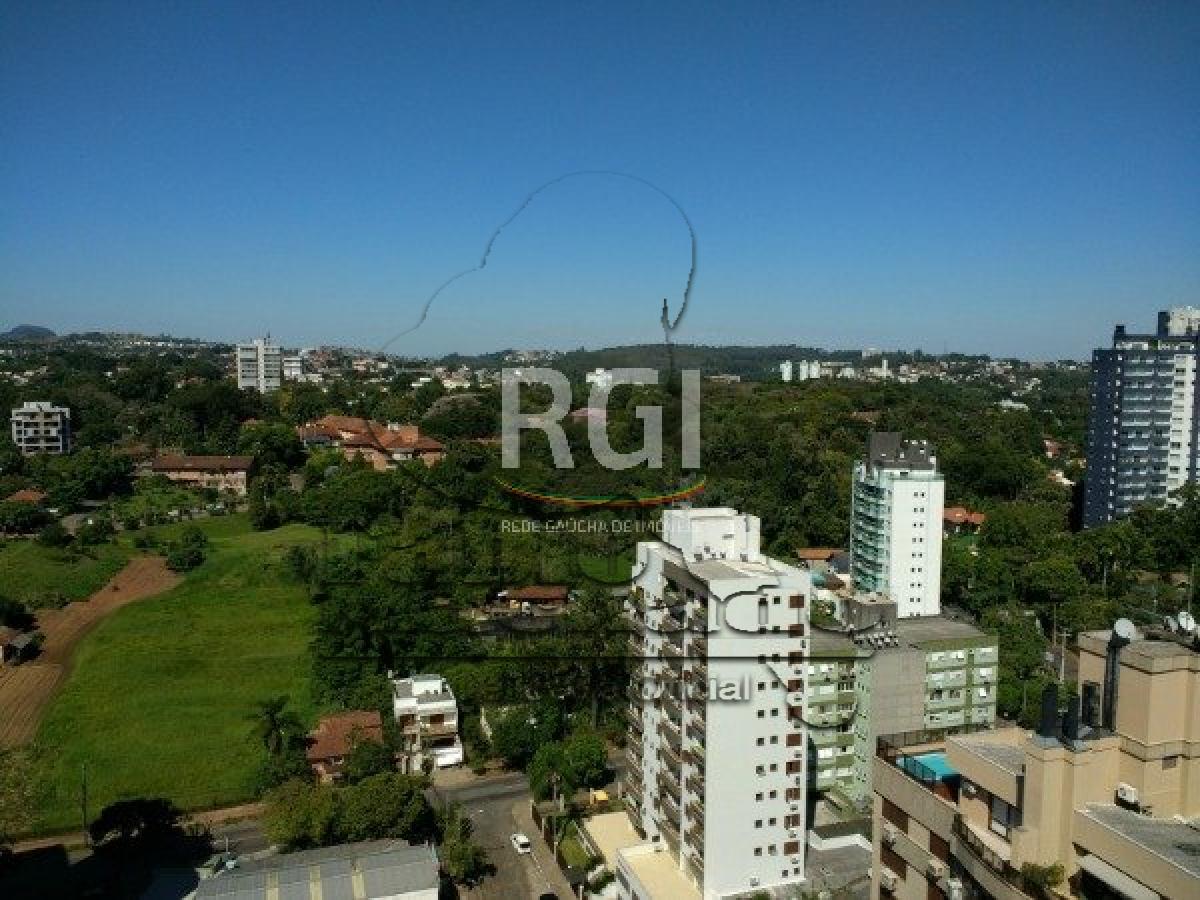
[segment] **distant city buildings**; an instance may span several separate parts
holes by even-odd
[[[872,432],[869,438],[866,458],[855,465],[853,476],[851,538],[850,551],[854,586],[861,591],[888,595],[896,605],[898,617],[933,616],[940,612],[940,580],[944,493],[944,477],[937,471],[936,458],[929,442],[904,440],[899,433]]]
[[[812,583],[809,573],[766,557],[760,550],[759,519],[727,508],[665,510],[661,541],[639,543],[628,612],[635,629],[631,638],[636,667],[629,714],[628,764],[622,788],[633,824],[648,843],[617,852],[618,898],[726,897],[796,885],[804,880],[806,801],[806,732],[801,713]]]
[[[70,451],[72,438],[69,408],[56,406],[46,401],[28,401],[11,410],[11,434],[13,442],[21,453],[27,456],[41,454],[63,455]]]
[[[1130,334],[1122,324],[1115,327],[1111,348],[1094,350],[1083,519],[1086,526],[1100,525],[1129,515],[1138,504],[1166,504],[1172,492],[1200,475],[1200,415],[1200,380],[1196,379],[1200,349],[1200,309],[1188,306],[1159,312],[1157,330],[1152,334]]]
[[[239,389],[255,390],[261,393],[270,393],[280,388],[283,376],[283,359],[281,347],[267,338],[256,338],[252,342],[240,343],[236,346],[235,359],[237,381]]]
[[[780,363],[779,367],[781,380],[786,383],[793,381],[793,363],[790,361],[785,361]]]
[[[285,356],[281,358],[281,373],[284,380],[302,380],[305,374],[303,357],[299,355]]]

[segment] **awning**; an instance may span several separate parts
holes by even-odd
[[[1096,856],[1089,853],[1079,859],[1080,868],[1130,900],[1163,900],[1158,893]]]

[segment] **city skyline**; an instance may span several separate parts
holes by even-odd
[[[1021,8],[1021,15],[983,10],[889,9],[856,19],[842,11],[798,7],[752,18],[712,9],[680,29],[678,9],[617,16],[527,8],[501,20],[465,10],[388,10],[349,18],[307,7],[285,17],[272,7],[233,11],[143,6],[55,10],[11,4],[0,28],[0,115],[7,124],[1,170],[0,312],[8,323],[28,321],[62,331],[123,330],[236,340],[270,331],[299,346],[328,342],[374,348],[414,324],[438,285],[477,264],[488,241],[531,192],[574,171],[609,171],[644,180],[679,204],[694,226],[699,256],[691,307],[673,338],[685,343],[904,347],[1032,358],[1086,358],[1114,322],[1143,320],[1148,311],[1195,302],[1200,293],[1200,204],[1191,186],[1200,182],[1199,76],[1187,53],[1200,35],[1200,14],[1188,7]],[[461,279],[440,295],[423,326],[389,348],[409,356],[480,352],[507,346],[594,347],[659,341],[662,298],[677,312],[689,267],[689,234],[667,198],[627,177],[596,175],[556,183],[503,229],[486,270]]]

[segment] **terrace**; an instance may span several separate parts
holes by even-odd
[[[932,852],[933,838],[926,847],[911,839],[906,823],[914,818],[950,852],[965,873],[989,895],[1004,900],[1024,900],[1028,895],[1022,890],[1020,871],[1013,865],[1006,821],[1001,828],[989,821],[985,797],[1007,795],[1015,803],[1019,797],[1018,778],[1019,732],[972,729],[949,738],[934,732],[910,732],[878,738],[877,757],[888,765],[875,767],[875,788],[886,800],[884,835],[884,865],[892,858],[901,869],[910,866],[930,874],[945,872],[945,860]]]

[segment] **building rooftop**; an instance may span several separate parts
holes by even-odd
[[[867,461],[869,465],[884,468],[897,468],[918,471],[931,471],[936,468],[932,445],[925,441],[906,440],[899,432],[871,432],[868,441]]]
[[[628,815],[624,810],[587,817],[584,822],[584,828],[609,867],[616,868],[617,851],[642,843],[643,839],[632,826]]]
[[[352,900],[356,898],[401,898],[411,893],[434,890],[439,887],[439,867],[435,850],[426,846],[413,846],[401,841],[382,840],[330,847],[241,862],[238,868],[201,881],[195,895],[196,900],[257,900],[271,898],[282,900]]]
[[[1120,837],[1137,845],[1163,859],[1187,873],[1192,878],[1200,879],[1200,830],[1187,824],[1168,819],[1154,818],[1112,805],[1102,804],[1088,804],[1079,814],[1114,832]]]
[[[648,843],[619,851],[629,868],[648,893],[651,900],[701,900],[701,894],[694,884],[683,875],[675,858],[662,847],[658,849]]]
[[[964,735],[947,737],[947,743],[953,743],[986,760],[1013,775],[1022,775],[1025,769],[1026,751],[1018,742],[1025,734],[1015,729],[999,730],[981,735]]]
[[[254,461],[252,456],[171,455],[162,455],[152,460],[150,468],[154,471],[177,471],[236,472],[249,470]]]
[[[324,717],[320,719],[315,730],[308,735],[310,742],[306,752],[307,758],[311,761],[346,756],[352,748],[352,741],[360,739],[383,743],[383,737],[381,716],[378,711],[349,711]]]
[[[977,639],[987,637],[986,633],[971,623],[939,615],[901,618],[893,626],[902,644],[907,643],[914,646],[922,646],[926,644],[940,641]]]

